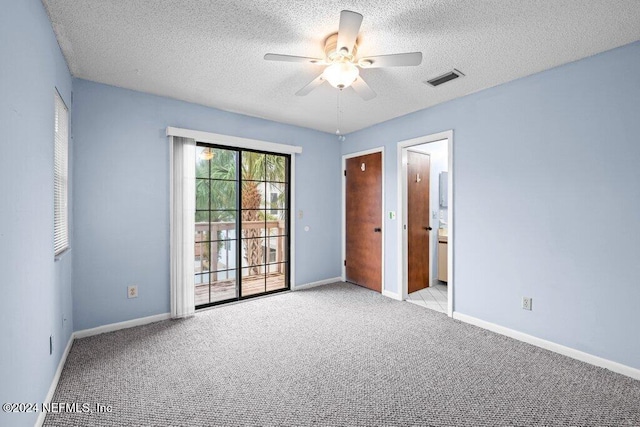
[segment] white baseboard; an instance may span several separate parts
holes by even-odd
[[[343,281],[341,277],[333,277],[335,278],[331,278],[304,284],[296,285],[291,289],[294,291],[305,289],[318,286],[334,283]]]
[[[559,344],[530,335],[486,321],[454,311],[453,318],[491,331],[557,353],[581,361],[600,367],[608,369],[612,371],[635,379],[640,380],[640,370],[629,366],[593,355]]]
[[[395,300],[402,301],[400,294],[386,290],[382,290],[382,295]]]
[[[52,382],[43,403],[47,404],[51,402],[56,389],[63,369],[68,355],[72,346],[75,337],[72,332],[65,349],[61,356],[57,369],[52,380]],[[44,422],[46,414],[44,411],[40,411],[40,412],[35,424],[35,427],[41,427]]]
[[[130,320],[101,326],[92,328],[74,332],[74,338],[83,338],[104,333],[133,327],[143,325],[160,321],[170,319],[170,312],[161,314],[140,318]]]

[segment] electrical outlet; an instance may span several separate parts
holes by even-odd
[[[522,308],[525,310],[527,310],[531,311],[532,309],[532,298],[528,297],[523,297],[522,300]]]
[[[128,286],[127,291],[128,298],[137,298],[138,296],[138,289],[137,285],[130,285],[132,286]]]

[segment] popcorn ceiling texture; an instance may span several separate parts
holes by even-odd
[[[539,0],[535,1],[473,0],[436,0],[390,1],[372,0],[307,2],[238,0],[203,1],[199,0],[43,0],[51,19],[56,36],[74,77],[164,96],[235,112],[329,132],[336,130],[337,91],[326,83],[305,97],[293,95],[319,74],[323,68],[308,64],[280,63],[263,60],[264,53],[322,57],[324,39],[338,29],[340,10],[349,9],[365,15],[360,34],[359,57],[364,56],[419,51],[424,52],[421,66],[363,70],[362,75],[379,96],[365,103],[349,87],[341,94],[341,131],[347,133],[458,97],[636,41],[640,39],[640,2],[636,0]],[[421,82],[452,69],[460,69],[468,76],[437,88],[428,87]]]

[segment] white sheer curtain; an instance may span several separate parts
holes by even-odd
[[[195,311],[194,290],[194,255],[195,187],[195,159],[196,141],[193,139],[171,136],[170,163],[171,172],[170,193],[171,212],[170,219],[170,260],[171,292],[171,318],[178,318],[193,315]]]

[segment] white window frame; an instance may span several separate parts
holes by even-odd
[[[68,169],[69,161],[69,111],[61,96],[57,90],[55,90],[54,113],[54,226],[54,256],[56,258],[64,252],[69,249],[69,215],[68,211],[69,177]]]

